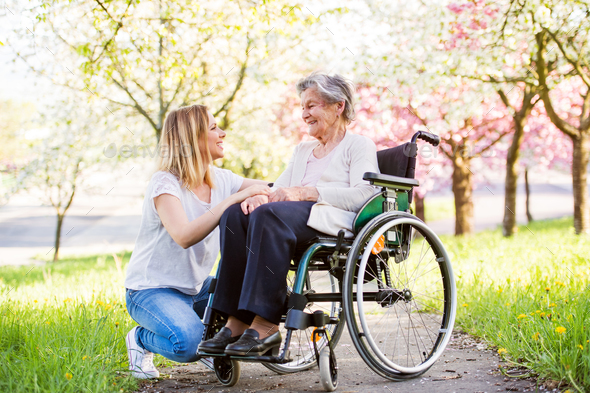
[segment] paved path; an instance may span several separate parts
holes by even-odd
[[[141,220],[141,207],[146,186],[150,176],[150,169],[136,166],[130,173],[126,174],[133,164],[128,164],[121,173],[103,176],[94,182],[95,189],[92,194],[78,194],[64,221],[60,255],[107,253],[132,250]],[[0,265],[32,263],[35,256],[47,257],[52,256],[56,223],[55,210],[49,206],[41,206],[39,200],[31,196],[17,195],[5,206],[0,207]],[[554,218],[573,214],[573,200],[569,175],[551,173],[533,176],[531,209],[535,219]],[[479,186],[474,193],[475,206],[474,217],[476,231],[498,227],[502,220],[504,209],[503,186],[500,173],[489,176],[491,182]],[[452,234],[454,230],[454,217],[427,223],[437,234]],[[521,184],[517,204],[517,218],[519,223],[525,223],[524,208],[524,191]],[[427,201],[445,200],[452,205],[452,195],[449,190],[429,194]]]
[[[347,331],[344,331],[336,350],[339,372],[339,381],[338,392],[427,393],[460,392],[481,393],[504,392],[508,391],[527,392],[535,391],[536,381],[529,379],[506,378],[501,374],[498,366],[503,363],[495,352],[466,334],[454,333],[453,339],[447,349],[431,369],[418,378],[401,382],[392,382],[374,374],[365,364],[356,352]],[[139,392],[144,393],[235,392],[275,391],[280,392],[323,392],[317,367],[304,372],[287,375],[278,375],[259,364],[251,363],[241,363],[242,371],[240,381],[232,388],[225,387],[218,382],[215,374],[199,362],[161,370],[162,375],[159,381],[142,382]],[[546,391],[543,387],[538,392]]]

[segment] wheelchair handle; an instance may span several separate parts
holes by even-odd
[[[418,131],[418,132],[414,134],[411,140],[412,143],[416,143],[416,139],[421,139],[434,146],[435,147],[439,145],[441,140],[439,136],[428,132],[422,131]]]

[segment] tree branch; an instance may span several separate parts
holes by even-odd
[[[539,85],[540,95],[544,103],[547,114],[555,126],[570,137],[575,138],[579,138],[580,135],[579,130],[572,125],[565,121],[556,113],[549,95],[549,90],[546,79],[547,77],[545,57],[546,43],[545,34],[545,30],[536,34],[536,39],[538,48],[537,51],[537,59],[536,64],[539,77]]]
[[[113,82],[128,95],[128,96],[134,103],[133,107],[139,111],[149,122],[156,132],[158,131],[157,125],[155,123],[149,115],[143,108],[135,99],[131,93],[126,87],[122,85],[122,83],[117,80],[111,75],[110,77]]]
[[[551,37],[558,47],[560,51],[566,60],[573,66],[577,73],[582,79],[585,84],[590,88],[590,78],[584,71],[580,64],[579,58],[582,57],[578,55],[578,59],[575,60],[568,55],[564,47],[555,34],[548,29],[544,28],[544,29]]]
[[[216,111],[213,115],[215,117],[220,113],[224,111],[227,112],[228,108],[231,104],[242,85],[243,81],[245,77],[247,65],[249,57],[249,51],[252,41],[248,36],[247,41],[246,54],[246,58],[242,64],[239,74],[238,80],[232,93],[225,102],[220,109]]]

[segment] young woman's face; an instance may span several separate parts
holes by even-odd
[[[223,146],[223,138],[227,135],[223,130],[219,128],[212,114],[208,112],[209,121],[208,140],[209,149],[212,159],[215,160],[224,157]]]

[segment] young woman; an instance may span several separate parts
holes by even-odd
[[[214,119],[205,106],[195,105],[174,110],[166,118],[160,142],[159,170],[151,177],[144,199],[140,229],[127,271],[125,283],[127,311],[138,324],[128,333],[126,339],[130,369],[135,378],[155,378],[160,375],[153,363],[153,352],[177,362],[191,362],[196,360],[196,351],[203,332],[202,315],[207,302],[210,279],[209,274],[219,253],[219,236],[217,226],[223,213],[228,207],[255,195],[268,195],[270,190],[265,182],[242,178],[229,171],[209,165],[215,160],[223,157],[223,139],[226,133],[218,127]]]

